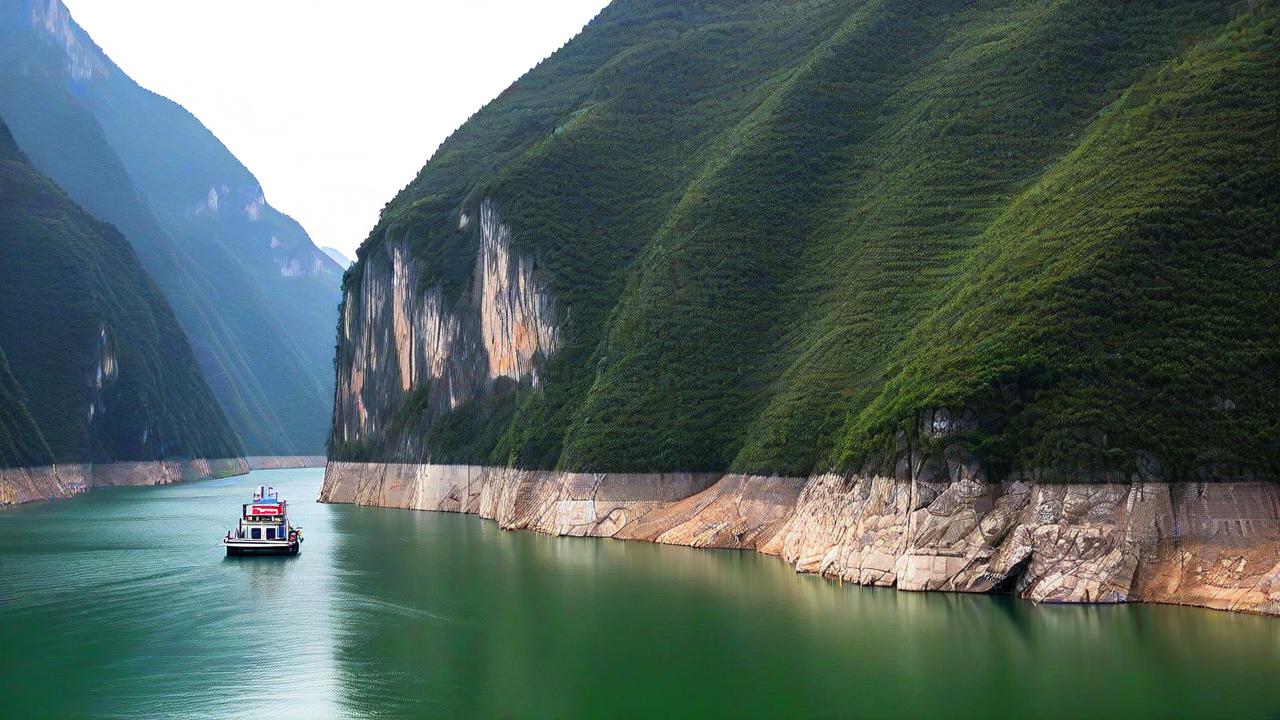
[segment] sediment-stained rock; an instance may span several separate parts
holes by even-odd
[[[457,465],[372,464],[333,462],[327,466],[326,479],[318,499],[322,502],[338,502],[408,509],[459,512],[477,512],[481,485],[488,471],[481,467]]]
[[[0,506],[11,506],[39,500],[68,497],[84,491],[87,487],[82,481],[68,473],[60,473],[55,466],[44,466],[25,468],[0,468]]]
[[[696,547],[751,549],[772,554],[779,553],[778,536],[790,517],[805,482],[802,478],[760,477],[726,474],[703,491],[674,503],[664,505],[638,518],[613,536],[622,539],[635,539]]]
[[[11,506],[35,501],[65,498],[81,493],[93,487],[162,485],[213,477],[223,477],[247,473],[249,464],[241,458],[206,459],[197,458],[189,460],[122,462],[99,464],[66,464],[27,468],[0,468],[0,506]]]
[[[245,458],[248,468],[252,470],[293,469],[304,468],[324,468],[327,462],[325,456],[304,456],[250,456]]]
[[[1135,583],[1140,600],[1280,614],[1280,487],[1276,483],[1256,482],[1248,483],[1216,483],[1164,486],[1149,484],[1140,488],[1145,502],[1137,506],[1142,521],[1136,527],[1149,534],[1141,539],[1145,552],[1140,561]]]
[[[379,464],[331,462],[328,467],[320,501],[451,512],[467,512],[497,521],[503,528],[535,530],[552,534],[611,537],[653,511],[691,497],[711,486],[720,476],[681,473],[661,474],[620,474],[562,473],[454,465]]]
[[[799,571],[816,573],[866,585],[893,585],[896,579],[895,568],[906,547],[907,518],[912,506],[911,485],[882,477],[841,478],[835,475],[822,475],[809,480],[799,498],[797,508],[784,532],[782,557]]]
[[[779,556],[798,570],[867,585],[895,586],[900,589],[973,592],[1010,591],[1040,602],[1163,602],[1280,615],[1280,485],[1266,482],[1212,483],[1037,483],[1021,480],[994,484],[966,478],[946,483],[823,474],[806,479],[735,475],[564,473],[485,467],[330,462],[320,501],[471,513],[496,520],[501,527],[564,535],[607,537],[703,547],[750,549]]]

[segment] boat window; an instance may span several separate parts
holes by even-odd
[[[252,528],[251,533],[251,539],[261,539],[261,528]]]
[[[276,528],[267,528],[266,533],[266,540],[272,540],[276,539]]]

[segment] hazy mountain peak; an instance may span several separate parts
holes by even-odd
[[[88,80],[95,77],[108,75],[110,66],[104,54],[72,19],[68,10],[61,0],[31,0],[29,10],[32,25],[43,32],[48,40],[61,47],[65,57],[65,71],[70,78],[78,80]]]

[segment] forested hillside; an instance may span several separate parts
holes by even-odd
[[[1047,479],[1277,477],[1280,473],[1280,185],[1280,11],[1274,2],[880,2],[805,0],[790,3],[617,1],[572,41],[471,118],[387,207],[345,282],[332,453],[341,459],[487,463],[578,470],[724,470],[801,475],[832,469],[943,475],[959,466],[992,480],[1026,472]],[[902,466],[914,449],[925,461],[929,468]]]
[[[0,467],[37,467],[51,464],[199,458],[237,458],[241,453],[239,442],[201,375],[190,345],[158,288],[145,274],[129,244],[115,229],[91,217],[27,162],[4,124],[0,123],[0,302],[0,444]]]
[[[193,346],[202,372],[247,451],[255,455],[318,454],[324,443],[332,389],[332,336],[342,269],[315,246],[296,222],[269,205],[257,180],[198,119],[174,103],[139,86],[114,63],[73,20],[60,0],[0,0],[0,111],[33,164],[90,213],[116,227],[132,245],[145,268],[164,293]]]

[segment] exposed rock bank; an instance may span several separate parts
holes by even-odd
[[[310,468],[322,468],[326,466],[326,458],[322,455],[302,455],[298,456],[250,456],[245,458],[250,470],[264,470]]]
[[[119,462],[107,464],[65,464],[26,468],[0,468],[0,506],[11,506],[34,501],[69,497],[85,491],[92,487],[162,485],[214,477],[223,477],[248,473],[250,465],[242,458],[210,459],[197,458],[193,460],[177,460],[134,462]]]
[[[641,540],[698,547],[749,549],[781,557],[796,569],[866,585],[894,586],[900,589],[981,592],[1011,590],[1028,599],[1047,602],[1157,602],[1280,615],[1280,484],[1264,482],[1200,483],[1062,484],[903,481],[878,477],[815,476],[810,479],[729,475],[548,473],[503,468],[333,462],[328,464],[320,501],[478,514],[508,529],[528,529],[552,534]]]

